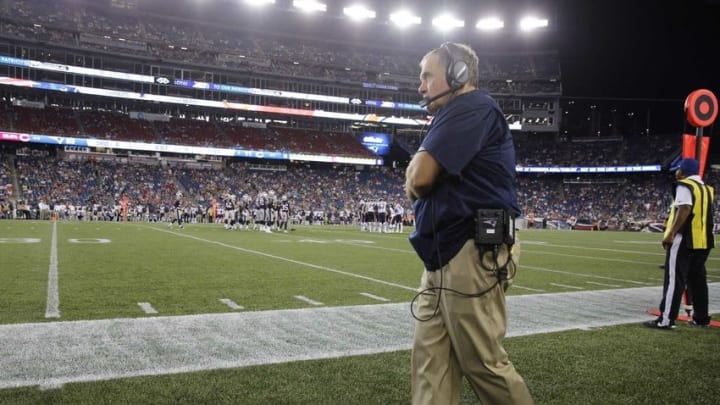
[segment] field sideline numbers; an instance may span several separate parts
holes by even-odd
[[[42,240],[41,239],[35,238],[0,238],[0,244],[23,244],[38,243]]]
[[[88,244],[104,244],[111,243],[111,239],[93,238],[82,238],[78,239],[72,238],[74,239],[69,239],[67,240],[71,243]]]
[[[328,240],[322,239],[299,239],[298,242],[303,243],[314,243],[321,244],[334,243],[357,244],[373,244],[376,242],[367,240],[343,239]]]

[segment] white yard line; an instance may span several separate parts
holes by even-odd
[[[637,255],[658,256],[664,257],[665,253],[661,247],[660,240],[653,242],[649,242],[649,244],[654,245],[658,248],[653,251],[646,251],[626,250],[606,248],[600,248],[575,245],[566,245],[546,243],[544,246],[551,247],[556,247],[578,249],[582,249],[588,251],[601,251],[615,253],[625,253]],[[708,259],[708,261],[720,261],[720,257],[715,257],[711,255]],[[639,243],[639,241],[622,241],[622,243]],[[537,241],[532,243],[538,243]]]
[[[245,308],[232,300],[226,298],[222,298],[218,300],[230,308],[236,310],[241,310]]]
[[[389,302],[390,300],[390,299],[382,297],[368,293],[364,292],[362,292],[359,294],[378,301],[385,302]]]
[[[57,222],[53,220],[49,266],[47,292],[47,298],[45,314],[45,318],[60,318],[59,303],[58,274],[57,243]]]
[[[295,260],[258,251],[231,245],[225,243],[189,235],[185,233],[174,232],[154,227],[148,228],[160,232],[169,233],[178,236],[218,245],[237,250],[267,257],[313,268],[345,275],[400,288],[417,292],[417,287],[410,287],[344,271],[314,264]],[[576,276],[594,278],[611,281],[617,281],[639,285],[648,285],[649,283],[640,282],[632,280],[608,277],[598,276],[590,274],[569,272],[532,266],[520,265],[520,271],[527,269],[543,271]],[[373,245],[357,244],[353,244],[358,247],[381,248]],[[517,287],[519,288],[539,292],[544,292],[541,290],[537,290],[525,287]],[[392,250],[404,253],[409,251],[397,249]],[[586,257],[582,256],[563,255],[573,257]],[[386,247],[382,250],[388,250]],[[631,262],[636,264],[639,262]],[[592,258],[598,260],[598,258]]]
[[[551,285],[564,288],[579,290],[583,290],[586,289],[582,287],[569,285],[565,284],[553,283],[548,283]]]
[[[322,302],[316,301],[304,296],[300,295],[296,295],[293,297],[299,300],[315,306],[320,306],[324,305]]]
[[[582,249],[588,251],[603,251],[617,253],[626,253],[640,255],[665,256],[665,254],[662,250],[660,240],[654,241],[631,241],[622,243],[638,243],[654,245],[658,248],[655,252],[649,250],[644,252],[607,248],[590,247],[583,245],[574,245],[554,244],[540,240],[527,240],[523,238],[521,232],[521,245],[540,245],[550,247],[554,247],[578,249]],[[328,229],[317,227],[312,230],[316,232],[333,233],[351,235],[355,238],[359,238],[369,234],[359,231],[355,232],[343,229]],[[376,238],[379,236],[396,238],[396,234],[369,233]],[[409,230],[402,235],[409,236]],[[384,248],[387,250],[399,250],[395,249]],[[406,252],[415,252],[411,249]],[[617,243],[619,241],[613,241]],[[715,260],[720,260],[719,258]]]
[[[591,259],[597,261],[602,261],[617,262],[633,264],[652,265],[657,265],[659,262],[648,262],[631,260],[592,256],[576,255],[555,252],[531,250],[525,249],[521,252],[526,253],[537,254],[558,256],[567,257],[586,259]]]
[[[183,233],[168,231],[163,229],[152,227],[147,228],[160,232],[167,233],[203,242],[217,245],[232,249],[273,259],[287,262],[316,269],[343,275],[403,289],[416,292],[418,287],[412,287],[386,281],[337,269],[296,260],[259,251],[240,247],[217,241],[201,238]]]
[[[522,265],[522,263],[519,267],[519,271],[526,269],[569,275],[579,277],[595,278],[597,279],[613,281],[617,281],[640,285],[646,285],[651,284],[632,280],[601,276],[589,274],[581,273],[577,273],[559,270],[532,266]]]
[[[621,285],[613,284],[602,283],[590,281],[586,281],[587,284],[591,284],[596,285],[607,287],[619,288],[622,287]]]
[[[521,286],[514,283],[513,283],[511,287],[512,288],[517,288],[530,291],[539,292],[545,292],[545,290],[527,287]]]
[[[564,248],[581,249],[587,251],[599,251],[615,253],[626,253],[638,255],[665,256],[665,254],[662,250],[660,240],[658,240],[657,245],[656,251],[648,251],[624,250],[619,249],[603,248],[591,247],[583,245],[566,245],[548,243],[542,246],[546,247],[557,247]]]
[[[336,243],[344,244],[353,246],[358,247],[370,248],[380,250],[395,252],[399,253],[414,254],[415,256],[416,252],[414,250],[410,249],[389,248],[387,247],[379,246],[375,244],[366,244],[354,242],[346,240],[335,240]],[[419,263],[419,258],[418,261]]]
[[[150,303],[146,302],[139,302],[138,305],[146,314],[157,314],[158,312]]]

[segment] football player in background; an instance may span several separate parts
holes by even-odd
[[[404,208],[400,202],[397,202],[394,207],[393,215],[392,220],[392,231],[394,232],[403,233],[403,225],[402,218],[404,214]]]
[[[280,202],[279,207],[279,215],[278,219],[279,223],[279,230],[281,230],[285,233],[287,233],[287,227],[289,219],[290,212],[288,199],[288,197],[283,195]]]
[[[177,190],[175,200],[173,204],[174,216],[172,220],[169,225],[171,228],[173,224],[177,223],[180,229],[184,229],[182,218],[182,208],[181,210],[183,193]]]
[[[224,228],[229,230],[230,229],[236,229],[236,223],[235,219],[236,213],[236,199],[235,195],[228,193],[224,199]]]

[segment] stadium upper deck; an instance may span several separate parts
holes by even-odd
[[[170,83],[135,83],[63,72],[9,67],[7,76],[26,79],[117,90],[129,90],[152,94],[199,98],[207,100],[224,100],[304,110],[313,109],[364,114],[396,115],[423,119],[422,111],[407,106],[417,106],[417,63],[424,50],[416,46],[389,48],[361,41],[343,43],[301,36],[291,37],[267,30],[260,35],[216,22],[199,19],[191,21],[109,7],[100,7],[94,2],[45,3],[33,0],[3,3],[6,12],[0,22],[0,36],[6,38],[3,53],[16,58],[166,78]],[[521,53],[489,53],[483,55],[481,67],[482,86],[497,96],[509,98],[517,113],[522,112],[521,96],[554,100],[561,92],[560,72],[556,54],[552,52],[525,52]],[[348,98],[344,106],[324,101],[280,98],[257,94],[243,95],[226,91],[209,91],[198,83],[224,84]],[[387,101],[395,111],[387,111]]]

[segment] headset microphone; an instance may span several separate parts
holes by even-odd
[[[421,106],[419,107],[425,108],[433,102],[446,95],[456,90],[457,89],[450,88],[449,89],[433,97],[429,98],[424,98],[417,103]]]

